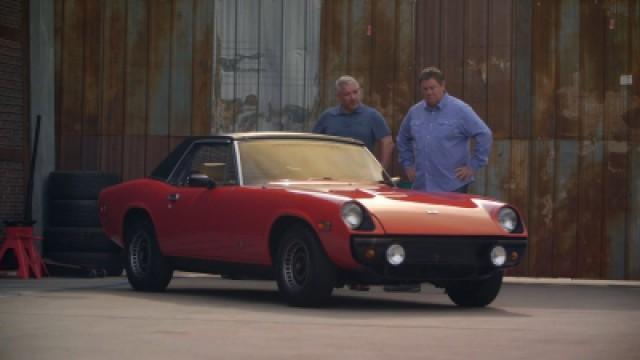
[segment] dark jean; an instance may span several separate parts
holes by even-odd
[[[464,194],[468,193],[468,190],[469,184],[467,184],[463,186],[453,191],[453,192],[460,193],[464,193]]]

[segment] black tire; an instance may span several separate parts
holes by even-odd
[[[446,288],[447,294],[449,297],[456,305],[464,307],[484,307],[490,304],[497,296],[501,288],[503,277],[502,271],[497,271],[488,278],[480,280],[466,281],[460,281],[450,285]]]
[[[43,245],[45,253],[50,252],[102,252],[119,253],[122,249],[117,244],[110,240],[101,228],[64,227],[48,227],[44,232]]]
[[[54,200],[49,202],[48,221],[48,227],[100,227],[100,221],[97,200]]]
[[[126,271],[129,282],[134,289],[140,291],[155,292],[164,291],[168,285],[172,278],[173,270],[167,260],[161,252],[155,237],[155,232],[150,222],[145,220],[140,220],[132,225],[130,229],[126,229],[125,263]]]
[[[48,184],[49,200],[95,200],[98,198],[100,191],[106,187],[119,183],[120,179],[118,175],[111,173],[92,171],[63,171],[59,172],[53,172],[49,175]]]
[[[315,235],[306,225],[294,225],[280,238],[276,260],[276,275],[279,291],[290,305],[303,307],[312,306],[321,306],[326,304],[331,295],[336,283],[336,267],[328,258]]]

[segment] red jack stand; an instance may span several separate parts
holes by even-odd
[[[37,222],[32,219],[32,201],[33,185],[34,181],[33,177],[38,149],[41,118],[39,114],[37,118],[35,132],[34,147],[31,159],[31,164],[25,199],[24,221],[4,221],[6,234],[5,239],[0,248],[0,262],[9,249],[13,249],[18,263],[18,278],[27,279],[32,273],[35,278],[41,278],[43,274],[48,275],[48,272],[44,263],[34,245],[34,241],[43,239],[38,237],[33,237],[33,225]]]
[[[17,225],[5,226],[6,237],[0,248],[0,262],[9,249],[13,249],[18,263],[18,268],[17,277],[24,279],[28,279],[31,273],[36,278],[40,278],[44,275],[49,275],[44,263],[34,245],[34,241],[43,239],[42,238],[33,236],[33,229],[31,226]]]

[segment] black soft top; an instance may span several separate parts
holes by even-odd
[[[361,141],[349,138],[340,137],[309,133],[277,132],[250,132],[246,133],[234,133],[222,135],[210,136],[198,136],[188,137],[175,148],[151,173],[150,177],[163,181],[167,181],[173,170],[181,159],[186,151],[196,142],[205,141],[215,141],[226,142],[243,141],[261,139],[298,139],[319,140],[332,141],[360,145],[365,146]]]

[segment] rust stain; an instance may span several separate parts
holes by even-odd
[[[571,85],[558,88],[556,91],[559,98],[558,100],[561,105],[559,107],[560,111],[560,115],[565,118],[577,119],[579,116],[579,94],[580,88],[579,84],[580,74],[579,72],[574,72],[571,76],[572,80]]]
[[[596,140],[590,139],[582,142],[582,146],[580,147],[579,154],[581,156],[588,156],[594,153],[597,149],[597,145],[595,141]]]
[[[479,72],[482,80],[485,85],[487,82],[487,63],[485,62],[478,62],[478,63],[473,59],[467,59],[467,66],[468,70],[472,71]]]
[[[492,56],[489,61],[489,64],[492,65],[497,66],[502,71],[507,71],[511,68],[511,63],[509,59],[505,59],[499,58]]]
[[[596,119],[601,119],[604,113],[604,105],[602,96],[595,92],[590,92],[583,95],[582,101],[583,109],[583,116]]]
[[[384,115],[389,115],[393,114],[394,103],[398,96],[394,93],[391,84],[387,84],[384,90],[378,90],[374,93],[371,94],[370,98],[371,104],[375,105],[375,107],[378,111]]]
[[[634,129],[640,129],[640,96],[633,96],[630,102],[632,104],[629,108],[624,114],[624,120],[628,127]]]
[[[344,35],[345,24],[344,26],[345,16],[341,12],[346,10],[345,5],[340,3],[341,7],[334,3],[327,8],[327,15],[328,19],[327,23],[333,31],[323,31],[322,33],[329,36],[327,43],[328,43],[330,48],[327,59],[335,64],[332,67],[345,61],[341,55],[343,55],[344,44],[343,41],[346,41]]]
[[[610,174],[618,174],[627,172],[627,162],[626,162],[628,150],[628,143],[620,141],[608,141],[607,144],[607,151],[609,154],[609,160],[607,163],[607,168]]]
[[[549,76],[542,74],[537,74],[534,85],[535,89],[551,89],[555,88],[555,83],[553,79]],[[538,96],[534,98],[534,114],[542,114],[548,111],[551,106],[551,104],[545,96]]]
[[[585,137],[602,138],[604,134],[604,99],[602,95],[597,92],[592,91],[583,94],[580,100],[581,102],[582,132],[582,136]]]
[[[509,187],[513,190],[520,189],[524,189],[528,182],[527,177],[523,176],[522,171],[524,169],[528,169],[528,152],[523,152],[521,149],[525,147],[515,141],[512,144],[512,169],[511,179]],[[529,143],[524,143],[527,145]]]
[[[609,152],[613,154],[626,154],[628,151],[628,146],[627,142],[615,141],[611,141],[607,143],[608,149]]]
[[[547,228],[550,229],[552,223],[553,207],[553,199],[551,194],[547,194],[541,199],[542,209],[541,208],[541,213],[543,220],[544,223]]]

